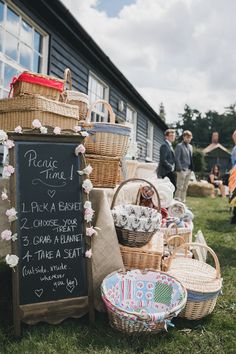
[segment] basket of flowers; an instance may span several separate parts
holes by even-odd
[[[115,192],[111,206],[111,211],[115,225],[116,230],[119,242],[125,246],[135,247],[139,247],[143,246],[150,241],[155,232],[159,229],[161,221],[160,206],[160,201],[158,193],[156,189],[152,183],[143,179],[133,178],[122,182]],[[135,182],[140,181],[144,182],[150,185],[154,189],[158,203],[157,209],[149,208],[144,206],[129,204],[122,204],[115,207],[116,200],[120,191],[124,186],[126,184],[130,182]]]
[[[154,332],[159,332],[171,324],[171,319],[176,316],[184,308],[187,298],[187,294],[185,289],[182,284],[173,277],[159,271],[141,270],[135,270],[114,272],[108,275],[103,281],[101,287],[102,298],[108,311],[109,321],[112,327],[120,331],[125,332],[130,334],[143,332],[147,333]]]

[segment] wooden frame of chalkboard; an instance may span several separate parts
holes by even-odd
[[[11,223],[12,232],[17,234],[17,240],[12,243],[12,253],[19,257],[19,262],[13,274],[13,312],[14,332],[16,336],[21,336],[21,322],[29,324],[35,324],[42,321],[56,325],[68,317],[77,318],[89,313],[90,323],[94,322],[92,271],[91,259],[85,257],[86,244],[92,245],[89,237],[86,241],[83,208],[86,196],[82,189],[83,177],[76,172],[85,168],[83,157],[75,155],[75,147],[82,142],[83,138],[78,135],[18,134],[8,133],[9,138],[14,141],[15,147],[9,151],[9,163],[15,167],[15,172],[10,179],[10,195],[11,205],[16,207],[18,219]]]

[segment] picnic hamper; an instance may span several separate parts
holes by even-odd
[[[13,97],[21,95],[40,95],[47,98],[54,100],[59,100],[60,95],[64,88],[64,80],[54,77],[27,71],[25,71],[17,77],[13,78],[11,85],[11,89],[13,89]]]
[[[90,134],[85,140],[86,153],[90,154],[115,157],[121,159],[126,153],[128,149],[130,135],[131,131],[130,127],[120,124],[115,124],[115,115],[109,103],[104,100],[98,100],[93,103],[88,111],[86,121],[84,124],[88,130]],[[91,122],[91,115],[92,111],[97,104],[103,104],[107,109],[109,113],[109,118],[110,122]]]
[[[123,181],[119,186],[114,194],[111,206],[111,210],[117,234],[118,239],[121,244],[125,246],[136,247],[141,247],[148,243],[151,239],[154,234],[159,228],[161,220],[160,207],[160,201],[158,193],[156,189],[152,183],[143,179],[138,178],[134,178]],[[119,193],[125,184],[132,182],[136,182],[141,181],[148,184],[154,189],[156,196],[158,204],[157,210],[137,205],[126,204],[115,206],[116,200]]]
[[[185,288],[173,277],[161,272],[148,270],[148,271],[133,270],[126,272],[122,271],[110,273],[103,281],[101,287],[102,298],[108,311],[109,321],[111,326],[120,331],[125,332],[130,334],[143,332],[148,333],[152,332],[157,333],[171,325],[171,319],[176,316],[185,306],[187,295]]]
[[[176,248],[170,258],[168,269],[168,274],[169,274],[179,280],[187,290],[188,296],[186,306],[180,314],[181,317],[191,320],[201,319],[209,314],[214,310],[219,293],[220,295],[222,284],[222,279],[220,273],[220,266],[218,258],[213,250],[209,247],[203,244],[197,243],[185,243]],[[184,257],[178,258],[175,257],[176,252],[183,247],[186,252],[189,247],[201,247],[207,250],[213,257],[215,265],[215,268],[204,262],[194,259]]]
[[[171,223],[168,227],[161,227],[160,229],[164,236],[164,242],[168,240],[170,237],[178,235],[178,236],[182,236],[184,238],[185,242],[191,242],[192,240],[192,229],[190,225],[189,225],[185,227],[178,227],[175,223]],[[171,244],[172,245],[176,247],[180,245],[180,240],[178,239],[172,239]]]
[[[93,170],[91,174],[90,175],[90,179],[94,187],[110,188],[114,188],[120,181],[120,159],[110,157],[106,157],[97,155],[92,155],[86,154],[85,156],[87,165],[89,164],[92,166]]]
[[[139,248],[131,247],[120,245],[120,249],[124,265],[126,269],[148,269],[161,270],[161,264],[163,253],[163,239],[162,235],[157,232],[153,236],[152,238],[146,245]]]
[[[169,261],[170,261],[170,257],[173,252],[174,249],[180,245],[185,243],[186,242],[183,236],[175,235],[170,237],[165,241],[164,248],[164,256],[162,260],[162,270],[165,271],[168,269]],[[192,258],[193,255],[191,251],[188,248],[188,250],[183,253],[183,250],[179,250],[176,254],[175,252],[175,257],[182,257],[186,256],[186,252],[187,252],[187,257]]]
[[[35,119],[39,119],[43,125],[58,126],[64,129],[72,129],[78,123],[79,109],[77,106],[70,105],[52,100],[50,100],[44,97],[36,95],[25,95],[17,97],[9,98],[0,100],[0,123],[1,129],[8,130],[14,130],[15,127],[19,125],[23,128],[32,128],[32,121]]]
[[[67,82],[69,86],[69,89],[62,92],[61,96],[61,100],[65,103],[68,103],[73,105],[77,105],[79,108],[79,119],[82,120],[86,119],[89,103],[88,95],[84,93],[78,91],[72,90],[72,77],[71,72],[69,68],[66,68],[64,72],[64,78],[65,86]]]

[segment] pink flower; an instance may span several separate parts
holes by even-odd
[[[54,134],[56,135],[60,135],[61,133],[61,128],[59,127],[55,127],[53,131]]]
[[[8,194],[7,196],[6,191],[2,191],[1,198],[3,200],[7,200],[8,198]]]
[[[89,208],[87,208],[86,210],[85,208],[84,215],[84,219],[88,222],[90,222],[92,219],[94,215],[94,210]]]
[[[6,177],[10,177],[11,175],[12,174],[13,174],[15,170],[13,166],[9,165],[8,165],[4,167],[3,170],[3,176]]]
[[[77,126],[74,126],[73,130],[77,133],[81,131],[81,126],[75,125]]]
[[[85,257],[90,258],[92,257],[92,250],[90,249],[85,252]]]
[[[39,128],[43,126],[42,125],[41,123],[38,119],[34,119],[32,122],[32,126],[35,128]]]
[[[16,213],[17,215],[17,213],[14,207],[12,208],[7,210],[6,212],[6,216],[8,216],[9,223],[10,222],[11,222],[17,219]]]
[[[15,132],[20,134],[21,132],[22,134],[22,127],[20,125],[18,126],[14,129]]]
[[[6,230],[8,229],[4,230],[1,234],[1,238],[4,240],[8,240],[6,241],[11,240],[12,233],[11,230]]]
[[[96,236],[97,232],[93,227],[88,227],[90,228],[86,228],[86,236],[89,236],[90,237],[94,235],[95,234]]]
[[[14,143],[12,140],[8,139],[8,140],[4,142],[4,144],[8,149],[12,149],[10,148],[14,147],[15,144]]]
[[[75,148],[75,155],[78,156],[80,152],[81,153],[84,154],[86,150],[84,146],[84,145],[81,144],[79,145]]]

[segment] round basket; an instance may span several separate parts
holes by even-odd
[[[214,251],[209,247],[203,244],[197,243],[185,243],[176,248],[170,258],[168,268],[169,266],[168,274],[175,277],[186,287],[188,294],[187,303],[185,309],[181,312],[180,316],[190,320],[196,320],[204,317],[211,313],[214,309],[218,295],[220,294],[222,285],[222,279],[220,275],[220,268],[219,261]],[[191,246],[192,248],[199,247],[205,248],[213,257],[215,264],[215,268],[208,264],[195,259],[187,258],[187,249]],[[182,248],[185,248],[185,257],[177,258],[175,257],[176,253]]]
[[[158,332],[166,328],[171,324],[170,320],[177,315],[184,308],[187,298],[187,294],[185,289],[180,282],[173,277],[158,271],[136,270],[126,272],[122,271],[118,272],[113,272],[104,279],[101,286],[102,297],[107,309],[111,326],[120,331],[128,333],[147,332]]]
[[[128,149],[130,135],[131,131],[130,127],[123,125],[115,123],[115,115],[109,103],[104,100],[98,100],[93,103],[88,111],[86,120],[85,124],[90,134],[85,140],[86,153],[91,154],[109,156],[118,158],[122,158],[126,153]],[[97,122],[91,122],[91,115],[92,111],[97,104],[102,104],[108,110],[110,123]]]
[[[150,241],[152,237],[159,227],[159,225],[151,231],[138,231],[139,229],[134,226],[132,230],[128,224],[121,226],[117,226],[115,225],[118,238],[119,242],[124,246],[137,247],[142,247]],[[157,210],[152,209],[141,206],[134,206],[140,210],[145,209],[149,209],[157,215],[160,211],[160,200],[159,195],[154,185],[150,182],[144,179],[136,178],[132,178],[134,179],[129,179],[121,183],[117,189],[114,195],[111,206],[111,210],[113,211],[117,197],[120,191],[124,186],[126,184],[130,182],[142,181],[148,184],[152,187],[155,192],[157,199],[158,205]],[[140,218],[140,214],[138,217]],[[161,221],[161,214],[160,219]]]

